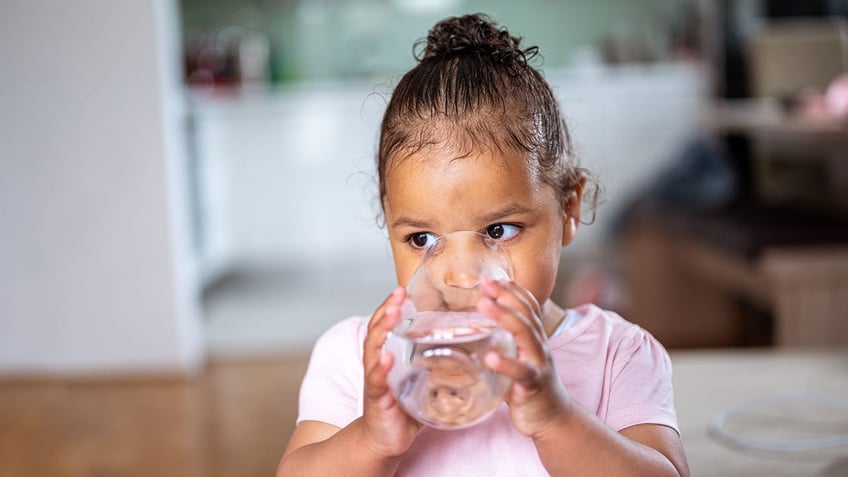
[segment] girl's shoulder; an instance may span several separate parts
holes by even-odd
[[[601,346],[609,350],[633,348],[648,344],[652,345],[659,344],[649,332],[637,324],[630,322],[614,311],[602,308],[593,304],[585,304],[567,310],[567,321],[572,322],[568,328],[552,338],[551,343],[551,348],[559,348],[576,341],[585,344],[592,343],[596,346]]]
[[[351,316],[335,323],[323,333],[321,338],[328,336],[344,336],[357,335],[366,330],[369,319],[368,317],[360,316]]]
[[[351,316],[336,323],[322,333],[315,343],[313,350],[313,355],[317,352],[325,352],[332,355],[355,353],[361,356],[364,339],[367,332],[367,327],[369,318],[361,316]]]

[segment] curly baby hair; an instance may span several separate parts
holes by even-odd
[[[487,15],[479,13],[444,19],[433,27],[426,38],[418,41],[413,49],[418,64],[404,75],[393,92],[381,124],[377,166],[381,204],[386,196],[385,178],[393,163],[427,147],[446,146],[464,157],[486,148],[524,152],[535,165],[542,179],[556,190],[564,200],[574,193],[586,193],[585,182],[593,186],[589,206],[593,212],[598,200],[599,190],[597,179],[578,165],[573,153],[568,131],[552,89],[540,72],[528,62],[538,54],[538,47],[521,48],[521,38],[513,36]]]

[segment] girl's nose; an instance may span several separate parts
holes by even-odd
[[[473,263],[473,261],[459,256],[456,260],[452,261],[451,265],[446,272],[444,278],[445,285],[456,288],[471,289],[479,286],[479,264]]]
[[[485,241],[485,236],[472,232],[455,232],[444,236],[440,240],[442,248],[441,252],[443,280],[445,286],[466,289],[472,289],[479,285],[479,277],[482,265],[490,251]]]
[[[480,283],[480,276],[486,274],[496,279],[507,278],[511,269],[507,252],[482,234],[470,231],[460,231],[443,235],[428,252],[424,259],[428,266],[431,279],[441,288],[459,290],[469,290],[477,288]]]

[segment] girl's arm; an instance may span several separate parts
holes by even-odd
[[[538,453],[548,472],[553,476],[577,475],[582,476],[598,475],[635,476],[689,476],[688,466],[679,436],[675,430],[666,426],[651,424],[640,424],[616,432],[604,424],[594,415],[576,404],[571,413],[545,432],[534,438]]]
[[[614,475],[619,476],[689,476],[688,467],[677,431],[665,426],[648,424],[632,426],[616,433],[593,414],[584,409],[571,398],[555,371],[547,344],[540,306],[531,293],[512,282],[495,281],[484,277],[480,284],[488,297],[478,304],[479,311],[497,321],[514,335],[518,350],[516,358],[510,358],[493,353],[487,354],[484,359],[489,368],[514,379],[506,398],[510,411],[511,420],[519,432],[533,439],[542,462],[552,476]]]
[[[421,426],[406,414],[395,400],[388,386],[388,372],[392,365],[392,355],[382,353],[382,346],[388,333],[400,321],[400,306],[406,296],[403,288],[397,288],[376,311],[369,322],[368,331],[363,344],[364,387],[363,404],[363,415],[343,428],[316,421],[304,421],[297,426],[278,466],[277,475],[282,477],[326,475],[371,476],[394,475],[400,456],[409,448]]]
[[[361,417],[342,429],[326,423],[315,421],[304,421],[297,426],[284,453],[277,470],[277,477],[327,475],[374,476],[394,476],[398,458],[387,458],[371,451],[365,440]]]

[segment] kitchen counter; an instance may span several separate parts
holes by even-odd
[[[763,410],[771,399],[786,398],[799,405],[795,408],[785,403],[780,407],[787,412],[775,422],[776,426],[786,428],[794,417],[813,418],[815,414],[823,415],[826,408],[806,405],[803,398],[826,398],[840,400],[842,411],[827,414],[827,424],[820,423],[821,431],[832,434],[836,428],[843,434],[848,432],[848,348],[791,349],[757,348],[701,351],[675,351],[671,353],[674,370],[675,398],[681,432],[693,476],[703,477],[718,476],[818,476],[827,477],[848,475],[848,444],[827,450],[783,453],[746,450],[720,442],[709,429],[716,416],[747,402],[756,402],[756,408]],[[734,432],[744,429],[737,426]],[[809,433],[818,430],[808,428]]]

